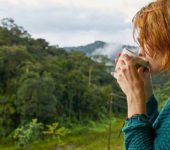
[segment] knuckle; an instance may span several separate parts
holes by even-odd
[[[125,60],[129,63],[131,63],[132,60],[129,58]]]
[[[125,72],[126,70],[126,68],[122,68],[122,72]]]
[[[118,78],[121,78],[123,76],[120,74],[118,74]]]
[[[131,64],[128,64],[127,67],[129,70],[131,68]]]
[[[120,62],[123,63],[124,62],[121,58]]]
[[[118,59],[113,60],[115,61],[116,64],[118,60]]]

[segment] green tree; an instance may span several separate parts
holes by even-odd
[[[53,81],[51,78],[47,77],[41,77],[37,78],[29,78],[24,81],[18,90],[17,94],[17,98],[15,102],[15,103],[17,107],[17,111],[21,118],[21,121],[29,121],[34,118],[36,118],[40,121],[44,123],[49,123],[55,121],[57,116],[56,111],[57,100],[53,93],[55,88],[54,85]]]

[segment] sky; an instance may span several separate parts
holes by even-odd
[[[132,19],[136,12],[142,7],[148,4],[152,0],[0,0],[0,19],[7,17],[13,18],[18,25],[23,27],[31,34],[33,38],[43,38],[47,40],[50,45],[59,45],[60,47],[69,46],[75,46],[84,45],[99,40],[111,43],[119,43],[126,44],[135,45],[132,36]]]

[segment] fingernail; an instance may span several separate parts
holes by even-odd
[[[114,72],[116,71],[112,72],[109,74],[113,75],[117,72]]]
[[[121,52],[117,54],[119,55],[118,56],[120,57],[121,56]]]
[[[128,57],[128,55],[126,54],[124,54],[123,57]]]

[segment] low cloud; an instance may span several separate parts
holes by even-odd
[[[122,47],[122,45],[120,44],[108,43],[110,44],[105,44],[107,45],[103,48],[96,49],[92,54],[93,55],[104,55],[108,57],[109,59],[113,59],[116,55],[117,57],[118,51],[119,53]]]

